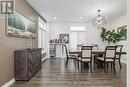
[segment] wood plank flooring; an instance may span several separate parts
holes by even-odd
[[[53,58],[51,59],[47,59],[43,62],[42,67],[42,68],[30,81],[26,82],[22,81],[18,81],[11,85],[10,87],[126,87],[126,66],[124,63],[122,69],[119,68],[118,64],[116,64],[116,76],[109,66],[108,72],[105,74],[102,68],[97,68],[96,64],[95,67],[93,64],[93,69],[91,74],[90,71],[88,67],[86,66],[83,67],[81,73],[81,69],[74,65],[76,64],[72,63],[74,62],[70,60],[67,67],[65,65],[65,60],[60,58]]]

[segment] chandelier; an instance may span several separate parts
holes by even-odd
[[[97,9],[98,14],[96,18],[94,20],[94,25],[99,28],[102,26],[105,26],[107,23],[107,17],[105,16],[101,16],[100,12],[101,12],[100,8],[98,11]]]

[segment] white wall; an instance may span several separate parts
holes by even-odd
[[[55,39],[59,37],[59,34],[70,34],[70,27],[86,27],[86,36],[88,37],[84,38],[88,40],[86,40],[87,42],[85,43],[90,44],[94,43],[98,44],[100,50],[101,49],[102,49],[107,45],[109,44],[107,42],[103,42],[101,38],[100,39],[100,34],[101,30],[94,27],[92,23],[91,22],[85,23],[79,23],[75,22],[77,23],[67,22],[53,22],[51,23],[50,24],[50,32],[49,36],[50,34],[50,39]],[[125,13],[124,15],[113,21],[109,22],[108,27],[109,25],[110,29],[115,29],[116,31],[116,28],[121,26],[123,25],[127,25],[127,21],[126,20],[127,18]],[[116,44],[122,44],[124,45],[123,50],[124,51],[126,52],[127,50],[127,41],[121,41],[118,43]],[[122,62],[126,63],[126,55],[123,55],[121,59]],[[59,52],[61,51],[59,51],[58,54],[60,54]]]
[[[105,45],[104,42],[103,43],[100,37],[100,30],[96,28],[91,24],[93,23],[62,23],[56,22],[54,23],[50,23],[50,39],[54,39],[60,36],[58,35],[61,34],[65,34],[63,33],[68,34],[70,34],[71,30],[70,32],[70,28],[71,26],[76,27],[86,27],[86,36],[88,37],[84,38],[88,40],[87,41],[86,43],[88,44],[95,43],[99,45],[99,48],[101,48]]]
[[[70,32],[70,27],[86,27],[86,38],[84,38],[88,40],[86,40],[87,42],[85,43],[90,44],[98,44],[100,50],[101,49],[105,47],[105,43],[101,41],[103,40],[100,38],[100,30],[94,27],[93,24],[88,22],[89,23],[79,23],[75,22],[77,23],[59,22],[61,23],[57,22],[52,22],[54,23],[50,23],[50,39],[55,39],[60,36],[58,35],[61,34],[70,34],[71,30]]]
[[[110,29],[115,29],[115,31],[117,31],[117,27],[118,27],[122,26],[127,25],[127,14],[124,14],[124,15],[115,20],[110,22],[109,25]],[[116,44],[120,44],[124,45],[123,50],[123,51],[127,52],[127,43],[128,45],[127,40],[123,40],[119,42]],[[126,55],[122,55],[121,60],[122,62],[126,63]]]
[[[124,14],[124,15],[120,17],[115,20],[110,22],[109,25],[110,28],[112,29],[116,29],[118,27],[125,25],[127,25],[127,14]]]
[[[106,42],[103,42],[100,36],[101,32],[101,30],[95,27],[94,27],[92,23],[88,23],[86,24],[87,26],[87,33],[86,31],[87,37],[87,43],[89,44],[93,43],[91,44],[97,44],[99,48],[100,49],[104,49],[105,45],[106,47]]]

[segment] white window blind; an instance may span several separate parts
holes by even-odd
[[[70,40],[70,49],[73,50],[77,50],[77,45],[80,45],[78,44],[82,45],[86,44],[86,31],[84,27],[71,27]],[[81,28],[81,32],[80,30]]]

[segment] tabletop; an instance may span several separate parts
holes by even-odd
[[[92,54],[104,54],[105,52],[105,50],[101,49],[97,49],[99,50],[92,50]],[[80,54],[81,52],[81,50],[72,50],[74,51],[69,51],[70,54]],[[116,54],[126,54],[126,52],[116,52]]]

